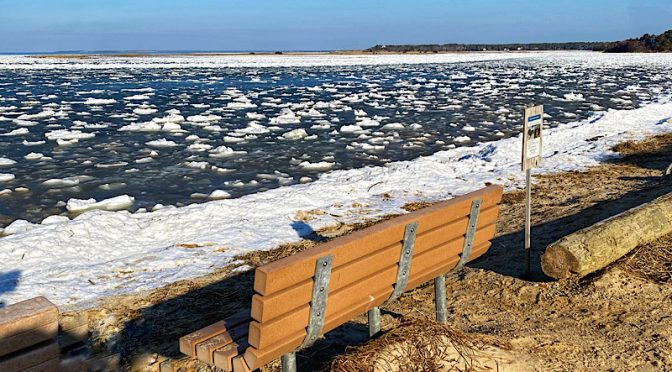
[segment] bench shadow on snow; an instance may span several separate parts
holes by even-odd
[[[0,308],[7,306],[2,298],[3,294],[12,292],[16,289],[19,280],[21,276],[21,270],[13,270],[6,272],[0,272]]]
[[[138,312],[137,316],[126,323],[120,337],[117,350],[123,361],[140,360],[142,355],[163,356],[175,359],[183,357],[178,348],[178,339],[182,336],[225,318],[249,306],[253,292],[253,269],[246,272],[236,273],[218,282],[175,296],[164,294],[165,299]],[[549,279],[541,271],[540,256],[546,246],[559,238],[672,191],[672,181],[653,177],[643,180],[643,187],[615,199],[602,201],[575,214],[533,226],[532,280],[543,281]],[[298,370],[311,370],[324,367],[324,363],[334,356],[344,353],[347,347],[364,343],[369,339],[367,325],[349,322],[330,332],[311,347],[297,354]],[[523,272],[523,230],[494,238],[492,246],[485,255],[467,266],[489,270],[505,275],[520,277]],[[636,164],[651,169],[664,170],[672,159],[672,145],[656,154],[633,155],[613,161]],[[292,226],[302,238],[320,242],[326,240],[304,222],[293,222]],[[12,275],[18,279],[18,273],[10,274],[6,282],[11,282]],[[7,291],[7,287],[0,284],[0,289]]]

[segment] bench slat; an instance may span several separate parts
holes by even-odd
[[[4,358],[0,359],[0,371],[21,371],[38,366],[43,363],[59,358],[60,350],[58,344],[55,342],[45,344],[37,345],[20,353],[18,352],[11,355],[6,355]]]
[[[214,354],[215,350],[222,348],[234,342],[235,341],[247,336],[249,329],[248,323],[243,323],[227,331],[196,345],[196,357],[200,360],[211,365],[214,361]]]
[[[233,371],[233,358],[237,356],[242,354],[249,345],[245,338],[214,351],[214,365],[219,368],[223,369],[225,371]]]
[[[225,332],[229,329],[233,328],[243,323],[249,322],[250,318],[250,312],[248,308],[232,315],[223,320],[210,325],[184,336],[180,338],[179,342],[180,352],[190,356],[196,356],[196,345]]]
[[[58,308],[44,297],[37,297],[32,299],[16,303],[0,309],[0,357],[16,351],[56,337],[58,330]]]
[[[385,248],[359,260],[337,268],[333,269],[329,286],[329,292],[330,296],[340,290],[348,287],[377,271],[387,268],[396,272],[402,245],[401,239],[397,244]],[[254,295],[252,299],[251,317],[260,322],[267,322],[309,303],[312,295],[312,278],[289,289],[266,296]],[[469,218],[465,217],[455,222],[438,228],[416,237],[414,252],[416,256],[433,249],[441,245],[463,237],[468,223]],[[482,229],[486,226],[493,224],[496,220],[499,209],[495,206],[483,211],[479,216],[477,228]],[[461,253],[461,245],[454,254]]]
[[[58,332],[58,321],[56,319],[50,323],[39,326],[19,334],[14,335],[0,340],[0,355],[6,355],[55,338]]]
[[[61,372],[60,365],[60,357],[56,357],[41,363],[38,365],[22,370],[22,372],[44,372],[57,371]]]
[[[253,369],[249,367],[243,355],[240,355],[234,358],[233,359],[233,371],[238,372],[251,372]]]
[[[254,369],[259,368],[284,354],[294,351],[303,341],[306,335],[305,329],[295,334],[286,334],[282,341],[276,343],[265,349],[261,350],[251,346],[245,350],[244,357],[250,369]],[[392,287],[373,294],[367,299],[362,299],[357,303],[351,306],[348,310],[337,315],[325,323],[323,328],[325,333],[341,325],[374,307],[383,304],[392,293]],[[409,281],[406,288],[411,289],[416,287],[455,267],[460,258],[458,258],[447,264],[439,264],[428,271],[419,278]],[[474,247],[471,257],[476,257],[482,255],[487,251],[491,244],[489,241]]]
[[[412,222],[419,222],[418,234],[461,218],[469,214],[471,207],[471,202],[476,199],[482,199],[482,209],[498,204],[501,199],[502,190],[500,186],[492,185],[477,191],[436,204],[430,207],[395,218],[331,241],[314,248],[268,264],[255,269],[254,288],[256,292],[262,295],[268,295],[290,287],[310,278],[314,273],[314,263],[318,258],[328,254],[333,254],[333,267],[338,267],[372,253],[382,248],[395,243],[403,234],[406,224]]]

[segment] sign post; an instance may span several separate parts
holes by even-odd
[[[526,172],[525,223],[525,275],[529,277],[530,273],[531,245],[531,169],[538,167],[541,163],[542,157],[542,141],[543,119],[544,113],[543,106],[533,106],[525,109],[524,116],[522,154],[522,170]]]

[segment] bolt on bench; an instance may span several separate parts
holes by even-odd
[[[257,268],[254,277],[254,294],[250,308],[181,338],[179,351],[227,371],[247,371],[257,369],[279,357],[284,371],[296,371],[295,352],[313,344],[319,336],[368,311],[369,335],[380,332],[380,306],[396,299],[404,292],[434,279],[437,321],[446,322],[445,274],[484,254],[490,246],[490,240],[494,237],[503,188],[494,185],[375,225]]]

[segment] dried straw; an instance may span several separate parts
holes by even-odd
[[[473,370],[474,349],[478,347],[477,342],[469,338],[461,332],[454,329],[448,325],[440,324],[426,318],[404,317],[398,326],[381,336],[362,345],[349,348],[346,353],[335,358],[328,364],[327,371],[374,371],[377,365],[379,370],[418,371],[431,371],[444,370],[467,371]],[[460,356],[455,358],[455,351]]]
[[[624,271],[641,278],[657,283],[665,283],[672,282],[672,234],[664,237],[656,241],[639,247],[634,250],[627,256],[621,260],[620,264]]]

